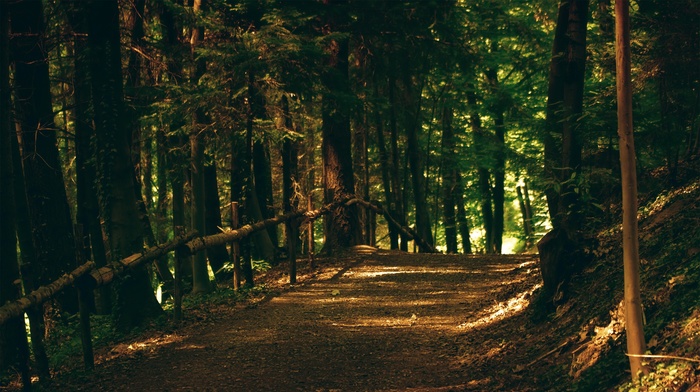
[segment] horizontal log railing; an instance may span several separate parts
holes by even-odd
[[[10,302],[0,307],[0,325],[15,317],[20,317],[26,311],[33,306],[41,305],[69,286],[75,285],[85,288],[94,288],[110,283],[123,272],[134,268],[147,262],[152,261],[180,247],[184,248],[188,254],[194,254],[207,248],[225,244],[242,239],[258,231],[296,219],[302,219],[312,221],[324,215],[339,205],[350,206],[356,204],[381,214],[386,218],[387,222],[408,238],[417,242],[422,248],[431,252],[436,252],[435,248],[418,236],[411,228],[403,226],[386,211],[382,207],[358,198],[351,198],[336,203],[330,204],[316,210],[300,210],[246,225],[234,230],[229,230],[209,236],[200,236],[193,231],[177,236],[170,241],[150,248],[138,253],[114,262],[107,266],[96,268],[94,262],[90,261],[83,264],[50,284],[43,286],[16,300]]]

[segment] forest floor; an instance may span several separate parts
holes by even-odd
[[[292,286],[282,283],[288,278],[278,271],[267,274],[267,285],[280,288],[257,299],[232,306],[221,304],[189,311],[187,326],[165,333],[150,332],[141,337],[97,352],[97,369],[91,373],[73,372],[57,377],[51,386],[51,390],[128,391],[224,390],[229,391],[366,391],[539,390],[536,378],[518,371],[523,355],[512,355],[530,336],[516,317],[526,307],[531,293],[540,282],[534,256],[511,256],[489,257],[411,254],[380,251],[371,255],[359,255],[320,261],[322,267],[312,274],[302,275],[298,284]]]

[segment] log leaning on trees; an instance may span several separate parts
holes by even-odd
[[[417,242],[422,249],[426,249],[433,254],[438,252],[434,247],[423,240],[414,230],[409,227],[404,227],[396,220],[384,209],[382,207],[358,198],[347,200],[346,205],[358,204],[375,212],[384,216],[389,224],[393,226],[400,231],[402,235]]]
[[[77,284],[84,284],[96,287],[110,283],[116,276],[120,275],[123,271],[134,268],[146,262],[154,260],[174,250],[190,241],[197,236],[197,232],[192,231],[176,237],[166,243],[154,246],[141,253],[134,254],[128,257],[115,262],[110,265],[91,271],[90,274],[80,280]]]
[[[186,248],[192,254],[212,246],[225,244],[229,242],[243,238],[253,233],[292,219],[304,218],[312,221],[327,213],[335,206],[339,204],[348,203],[348,199],[311,211],[297,211],[244,226],[236,230],[231,230],[210,236],[198,237],[196,232],[189,232],[175,238],[168,242],[149,248],[141,253],[137,253],[96,270],[94,262],[90,261],[82,265],[48,285],[40,287],[24,297],[0,306],[0,325],[12,318],[21,316],[30,307],[42,304],[67,287],[74,284],[83,288],[90,289],[113,282],[114,278],[127,270],[132,269],[146,262],[154,260],[182,246]],[[371,206],[375,211],[379,211],[376,206]]]
[[[48,285],[40,287],[23,297],[8,303],[0,307],[0,326],[8,320],[16,317],[20,317],[26,310],[33,306],[39,305],[50,299],[56,294],[74,283],[76,280],[90,272],[95,266],[94,262],[90,261],[65,274],[55,281]]]
[[[328,212],[331,206],[326,206],[320,209],[312,211],[306,211],[302,210],[285,214],[254,223],[245,225],[235,230],[228,230],[217,234],[195,238],[185,244],[190,254],[193,254],[209,247],[228,244],[233,241],[242,239],[254,233],[285,222],[292,219],[304,218],[313,220]]]

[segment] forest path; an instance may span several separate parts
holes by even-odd
[[[492,369],[476,369],[474,365],[485,362],[470,355],[489,355],[489,343],[463,338],[472,328],[488,329],[490,322],[518,312],[518,297],[522,300],[538,281],[535,259],[531,256],[476,256],[410,254],[381,252],[350,258],[336,268],[328,268],[313,279],[296,285],[261,303],[243,308],[212,321],[205,320],[170,338],[130,346],[134,354],[102,363],[93,375],[81,383],[82,390],[147,391],[225,390],[229,391],[432,391],[497,389],[504,385],[490,376]]]

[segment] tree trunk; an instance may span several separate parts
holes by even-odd
[[[549,80],[545,135],[544,139],[545,155],[545,173],[559,186],[546,188],[547,201],[554,228],[562,227],[573,232],[580,230],[581,219],[578,203],[578,196],[570,179],[574,173],[579,174],[582,145],[577,127],[582,110],[585,73],[586,47],[586,31],[589,0],[560,0],[558,15],[549,74]]]
[[[349,108],[342,100],[350,94],[348,60],[348,38],[330,39],[326,49],[326,61],[329,69],[322,76],[322,82],[326,88],[322,100],[322,143],[324,198],[326,204],[338,202],[354,196],[354,175],[352,165]],[[359,227],[356,206],[345,207],[341,205],[334,208],[324,220],[325,224],[326,242],[323,249],[327,253],[332,253],[340,248],[346,248],[357,244],[359,239]],[[330,32],[340,31],[340,21],[329,18]],[[327,1],[326,7],[335,6]]]
[[[221,232],[220,227],[222,227],[221,210],[218,189],[217,171],[216,160],[214,159],[211,165],[204,165],[205,190],[206,236]],[[230,275],[222,274],[221,270],[229,259],[229,256],[225,245],[208,248],[206,253],[213,271],[216,273],[217,280],[229,279]]]
[[[520,209],[523,221],[523,230],[526,242],[526,248],[530,247],[532,243],[532,231],[531,222],[529,218],[527,206],[525,203],[523,192],[521,186],[516,186],[516,190]]]
[[[110,245],[110,255],[113,260],[142,251],[143,245],[143,228],[139,219],[134,179],[130,153],[128,129],[123,122],[123,93],[121,77],[119,25],[119,9],[116,1],[95,1],[91,2],[88,17],[90,24],[88,43],[91,57],[92,93],[95,122],[99,152],[100,182],[99,192]],[[144,267],[138,267],[116,284],[116,301],[114,309],[116,327],[120,330],[127,331],[162,312],[151,287],[149,276]]]
[[[45,44],[45,30],[42,6],[42,2],[38,0],[25,0],[10,4],[11,24],[13,36],[11,43],[11,49],[15,63],[14,84],[17,119],[20,125],[25,178],[33,238],[37,255],[38,284],[47,284],[71,269],[75,256],[72,224],[59,157],[50,90],[49,72]],[[66,292],[58,297],[63,311],[74,313],[78,310],[77,297],[74,292]]]
[[[390,75],[389,80],[389,104],[390,110],[389,114],[390,128],[391,160],[391,172],[393,200],[396,205],[389,206],[391,215],[395,217],[402,226],[406,226],[406,209],[403,197],[402,190],[405,188],[401,186],[400,167],[399,163],[400,161],[398,128],[396,111],[398,106],[395,90],[396,90],[396,81],[394,77]],[[408,243],[409,239],[401,236],[400,248],[403,252],[408,250]]]
[[[298,184],[298,152],[297,141],[293,139],[291,135],[289,135],[283,139],[282,152],[282,168],[283,194],[282,198],[284,214],[289,213],[298,209],[298,198],[296,194],[296,187]],[[296,283],[296,250],[298,247],[299,238],[298,233],[298,222],[293,219],[286,222],[285,229],[288,259],[290,270],[290,283]],[[287,96],[283,95],[281,104],[284,118],[284,127],[286,132],[291,132],[293,129],[292,119],[290,114]]]
[[[457,205],[457,222],[462,243],[462,249],[464,254],[471,254],[472,252],[470,236],[470,229],[466,212],[464,198],[464,188],[460,172],[458,169],[455,173],[455,201]]]
[[[374,108],[375,123],[377,138],[377,144],[379,156],[379,161],[386,204],[387,211],[393,213],[395,209],[395,202],[390,173],[390,166],[388,153],[386,149],[386,145],[384,133],[384,123],[381,112],[378,107]],[[391,225],[389,226],[390,249],[399,249],[399,231]],[[379,95],[376,77],[374,83],[374,98],[378,99]]]
[[[206,234],[204,155],[205,142],[203,129],[206,117],[202,109],[198,108],[193,114],[193,122],[190,134],[191,159],[190,164],[190,171],[192,199],[191,210],[192,228],[202,235]],[[192,268],[193,282],[192,293],[205,293],[213,290],[209,277],[206,254],[205,252],[200,252],[192,256],[193,264]],[[195,89],[206,70],[206,62],[202,59],[196,57],[195,50],[201,43],[204,37],[204,27],[197,26],[192,29],[190,42],[192,59],[194,63],[190,82]],[[193,9],[195,14],[201,14],[204,0],[194,0]]]
[[[107,258],[106,251],[99,213],[99,203],[94,186],[97,177],[94,159],[96,155],[93,144],[95,136],[92,126],[91,97],[89,75],[90,71],[89,56],[86,37],[88,28],[82,3],[75,3],[67,7],[67,12],[74,35],[74,77],[73,81],[75,130],[75,157],[76,173],[77,203],[76,218],[77,224],[82,225],[85,236],[83,247],[85,260],[92,259],[99,268],[107,265]],[[106,287],[99,287],[95,293],[95,309],[98,314],[109,314],[111,310],[111,290]]]
[[[9,77],[9,15],[7,3],[3,2],[0,6],[0,181],[3,185],[0,191],[0,244],[0,305],[19,297],[20,287],[16,282],[19,278],[19,272],[17,254],[17,240],[15,222],[15,208],[13,187],[7,184],[13,184],[12,138],[16,138],[10,117],[11,113],[11,101]],[[13,368],[21,373],[25,390],[31,389],[31,380],[29,370],[29,351],[23,318],[17,317],[0,326],[0,374],[8,374],[7,370]]]
[[[633,132],[632,105],[632,93],[630,63],[629,0],[615,0],[616,30],[616,71],[618,114],[618,129],[621,169],[623,216],[622,230],[623,234],[624,291],[625,322],[627,339],[627,348],[632,376],[636,380],[643,374],[648,374],[649,370],[643,363],[641,356],[646,352],[646,346],[643,325],[643,317],[640,290],[640,268],[637,215],[638,207],[637,194],[636,161]]]
[[[446,247],[447,253],[457,253],[457,231],[455,213],[456,169],[457,164],[456,160],[455,139],[452,123],[453,115],[453,110],[450,102],[445,102],[443,110],[442,123],[443,132],[442,135],[442,154],[443,158],[442,171],[443,175],[442,179],[443,193],[443,213]]]
[[[498,70],[494,68],[486,70],[486,76],[490,89],[491,94],[495,97],[495,101],[491,106],[490,111],[494,121],[495,147],[493,174],[494,183],[493,186],[493,246],[495,253],[502,253],[502,247],[504,227],[505,179],[505,157],[506,153],[505,136],[505,120],[504,115],[506,98],[501,88],[498,78]],[[498,49],[498,44],[494,41],[491,46],[494,54]]]

